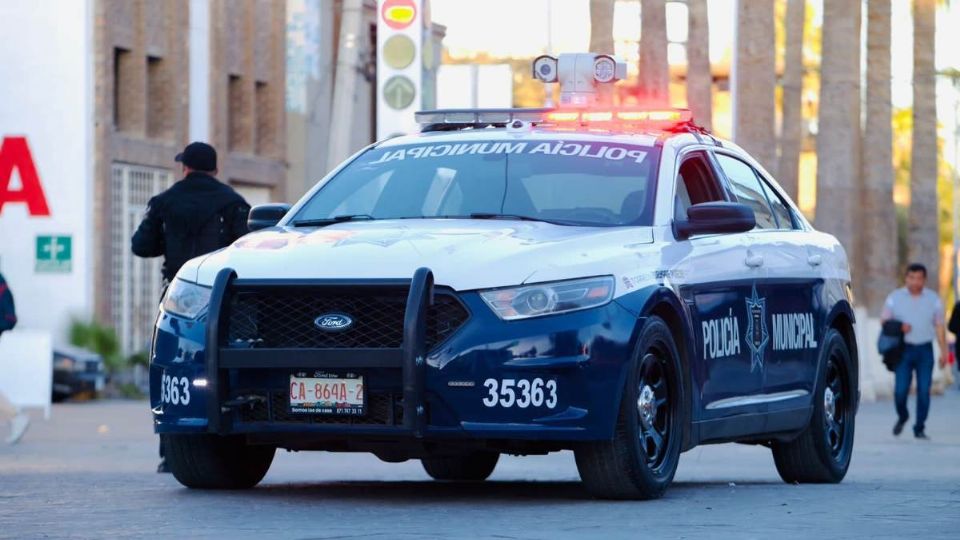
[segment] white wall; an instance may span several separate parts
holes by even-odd
[[[0,2],[0,18],[4,28],[0,59],[0,137],[25,136],[49,206],[50,216],[31,216],[23,203],[7,203],[0,210],[0,270],[5,276],[15,296],[20,322],[18,328],[52,331],[54,343],[65,341],[65,331],[71,313],[88,317],[92,309],[91,213],[93,193],[93,41],[92,36],[93,0],[46,0],[42,2]],[[35,256],[37,235],[71,236],[72,240],[72,269],[65,273],[37,273]],[[21,181],[14,169],[11,188],[17,189]],[[0,184],[8,181],[2,174]]]
[[[189,135],[190,141],[210,141],[210,0],[190,0],[189,7]]]

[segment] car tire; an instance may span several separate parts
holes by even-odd
[[[595,497],[606,499],[653,499],[661,497],[671,482],[676,472],[681,447],[684,391],[679,353],[668,326],[660,317],[652,316],[644,324],[628,368],[627,377],[614,434],[612,440],[586,443],[575,450],[576,464],[585,488]]]
[[[783,480],[789,483],[839,483],[844,477],[850,464],[854,436],[857,387],[852,368],[853,362],[847,345],[841,334],[836,329],[829,329],[823,340],[813,402],[813,409],[809,425],[797,438],[789,442],[776,442],[771,446],[777,470]]]
[[[499,459],[500,454],[495,452],[476,452],[462,456],[453,456],[431,457],[421,459],[424,470],[435,480],[452,481],[482,481],[487,479],[492,473]]]
[[[166,462],[174,477],[183,485],[189,488],[204,489],[246,489],[254,487],[262,480],[271,465],[276,449],[272,446],[247,445],[242,437],[207,434],[165,434],[161,436]]]

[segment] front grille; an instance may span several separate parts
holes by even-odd
[[[399,394],[384,392],[371,392],[367,399],[365,415],[359,416],[333,415],[322,415],[295,413],[289,411],[289,397],[286,391],[274,391],[265,393],[269,396],[266,401],[260,401],[242,407],[239,412],[241,422],[267,422],[313,424],[352,425],[402,425],[403,419],[402,401]]]
[[[226,346],[236,348],[397,348],[402,346],[404,317],[407,293],[406,289],[372,290],[355,289],[348,293],[341,289],[325,288],[262,288],[253,290],[237,290],[230,295],[226,315]],[[468,319],[468,312],[454,296],[447,294],[436,294],[434,304],[427,311],[426,345],[429,350],[457,330]],[[318,316],[330,313],[347,314],[354,320],[349,328],[339,331],[323,331],[314,324]]]

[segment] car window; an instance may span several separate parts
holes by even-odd
[[[757,176],[751,167],[738,159],[722,154],[716,154],[716,158],[728,179],[733,190],[739,202],[748,206],[754,211],[757,229],[777,229],[778,225]]]
[[[791,211],[788,206],[774,189],[760,176],[760,181],[778,223],[780,229],[792,229],[796,228]]]
[[[675,219],[682,220],[687,218],[687,209],[692,205],[707,202],[724,200],[722,193],[703,155],[698,153],[686,157],[680,166],[678,174],[675,201]]]
[[[471,141],[456,143],[423,143],[370,149],[345,167],[306,202],[294,220],[328,219],[343,215],[364,214],[377,219],[407,218],[462,217],[474,214],[509,214],[546,220],[568,225],[602,226],[650,225],[652,220],[659,150],[653,147],[607,141],[549,140]]]

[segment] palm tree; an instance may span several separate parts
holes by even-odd
[[[775,171],[776,149],[774,120],[775,110],[775,50],[774,27],[774,0],[737,0],[737,21],[736,58],[734,67],[735,95],[734,138],[737,143],[750,153],[769,171]]]
[[[781,129],[778,179],[780,184],[795,201],[798,196],[799,158],[803,134],[802,105],[803,55],[803,43],[806,5],[804,0],[787,0],[785,23],[785,51],[782,81],[782,124]]]
[[[590,0],[590,25],[591,30],[589,51],[597,53],[614,54],[614,49],[613,30],[614,0]]]
[[[866,114],[863,136],[862,171],[863,180],[862,249],[862,297],[871,315],[878,316],[887,293],[896,287],[897,243],[893,241],[897,234],[893,194],[894,176],[892,150],[891,99],[891,0],[868,0],[867,9]]]
[[[818,159],[817,176],[816,224],[819,228],[836,236],[846,250],[853,267],[858,271],[857,256],[859,252],[855,230],[860,206],[860,165],[859,155],[861,131],[860,126],[860,28],[861,6],[859,1],[841,0],[824,0],[822,39],[821,79],[818,128],[816,147]]]
[[[706,129],[712,129],[712,75],[709,54],[709,31],[707,5],[707,0],[688,0],[687,82],[687,102],[697,122]]]
[[[913,53],[914,66],[913,75],[913,121],[910,181],[911,189],[908,234],[908,259],[927,265],[930,286],[937,290],[939,283],[939,251],[937,186],[937,140],[934,50],[936,0],[913,0],[913,28],[914,32]]]
[[[667,53],[666,13],[665,0],[641,0],[641,33],[639,47],[639,78],[638,89],[643,99],[653,104],[669,105],[669,71]]]

